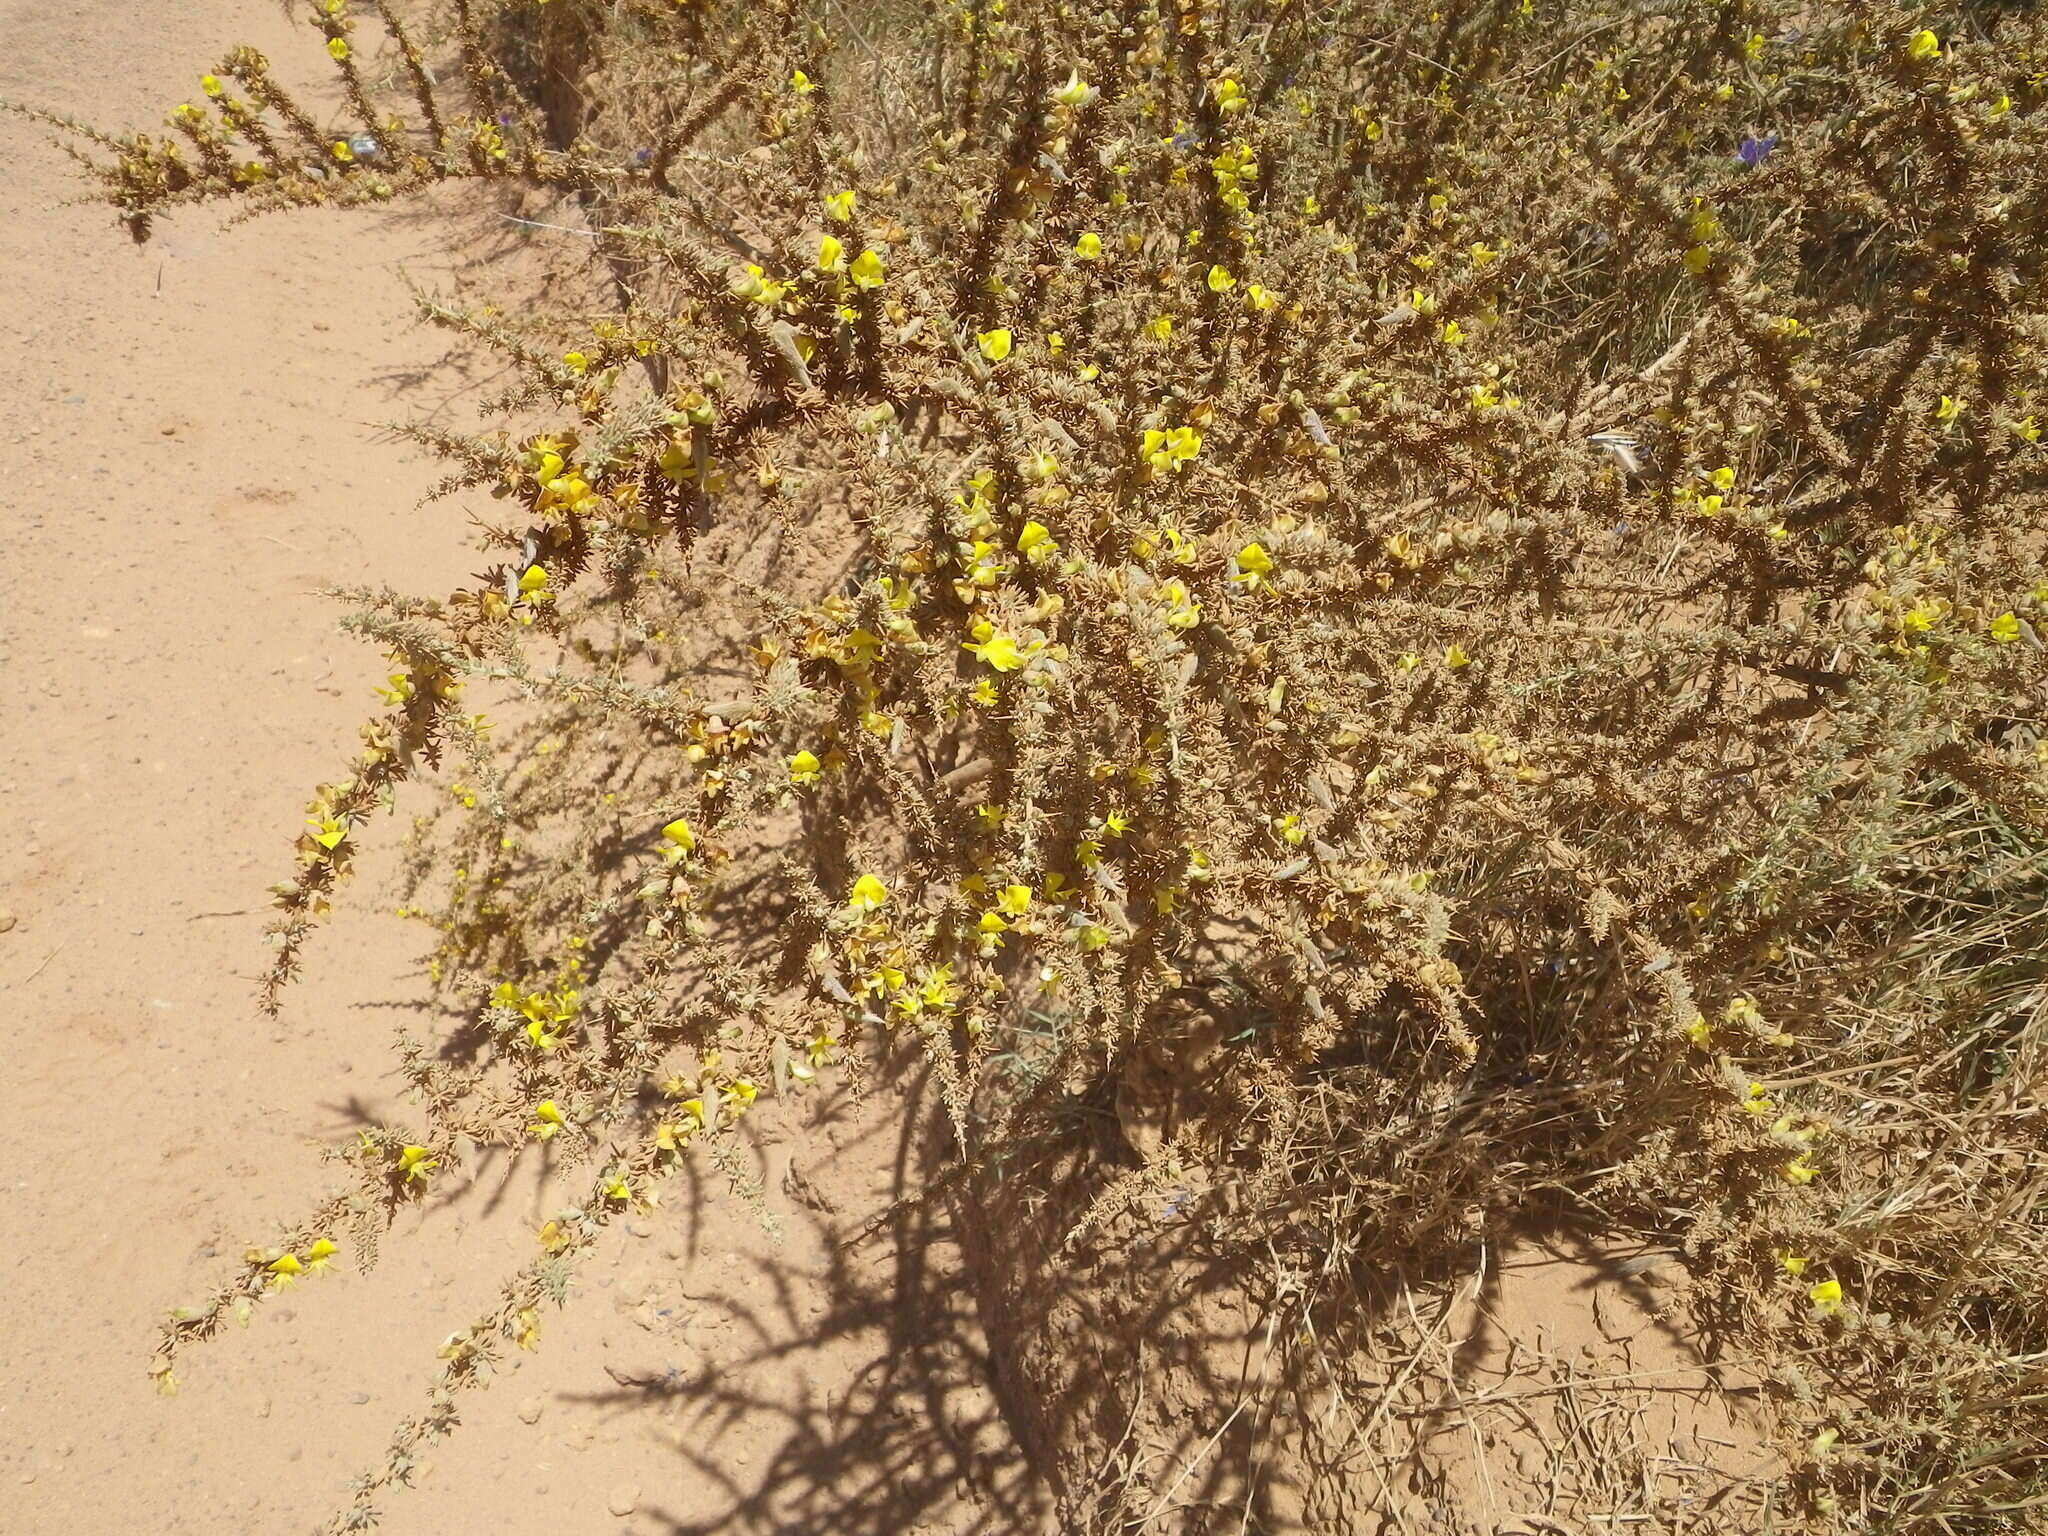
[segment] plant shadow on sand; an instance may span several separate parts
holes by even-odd
[[[611,1417],[651,1420],[679,1460],[640,1509],[672,1536],[1044,1532],[1533,1531],[1582,1509],[1688,1511],[1700,1532],[1750,1530],[1777,1470],[1762,1450],[1743,1372],[1707,1363],[1674,1295],[1683,1278],[1670,1255],[1603,1243],[1553,1223],[1508,1235],[1483,1273],[1386,1272],[1356,1285],[1342,1339],[1309,1345],[1303,1315],[1263,1268],[1207,1238],[1174,1193],[1144,1199],[1068,1250],[1061,1237],[1129,1162],[1101,1092],[1062,1095],[1046,1134],[994,1173],[967,1173],[921,1067],[905,1064],[858,1118],[843,1099],[800,1117],[765,1116],[738,1182],[758,1182],[777,1242],[749,1241],[735,1201],[693,1201],[689,1268],[649,1269],[617,1304],[640,1328],[606,1358],[615,1389],[572,1399]],[[735,1253],[706,1281],[721,1235],[704,1223],[731,1222]]]

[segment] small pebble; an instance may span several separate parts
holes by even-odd
[[[614,1489],[608,1497],[607,1508],[612,1515],[622,1517],[633,1514],[637,1510],[640,1491],[636,1485],[624,1485]]]
[[[0,934],[16,928],[18,921],[18,916],[11,910],[0,906]]]
[[[367,1405],[370,1401],[370,1394],[364,1391],[358,1391],[350,1394],[349,1401],[356,1405]]]
[[[523,1400],[517,1409],[518,1417],[523,1423],[531,1425],[537,1422],[544,1409],[544,1400],[537,1396]]]

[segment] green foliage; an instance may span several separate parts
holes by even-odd
[[[166,208],[221,197],[246,210],[394,197],[449,178],[515,179],[575,197],[617,304],[599,318],[429,313],[504,354],[519,376],[503,408],[549,431],[447,437],[444,491],[497,497],[494,571],[444,599],[352,594],[394,674],[347,775],[318,793],[276,927],[275,1002],[377,810],[460,754],[453,804],[420,824],[406,905],[433,926],[436,982],[476,1010],[468,1052],[401,1043],[422,1119],[349,1148],[357,1179],[290,1247],[352,1217],[368,1231],[423,1182],[403,1159],[547,1137],[594,1164],[592,1191],[452,1357],[436,1409],[399,1437],[394,1468],[504,1339],[527,1343],[571,1256],[689,1148],[879,1033],[920,1042],[970,1162],[1041,1133],[1046,1094],[1175,1046],[1176,999],[1206,995],[1226,1017],[1217,1090],[1105,1191],[1088,1229],[1169,1163],[1235,1169],[1256,1196],[1238,1234],[1311,1274],[1456,1253],[1542,1198],[1609,1227],[1676,1237],[1730,1332],[1770,1360],[1791,1443],[1806,1518],[1846,1529],[2019,1530],[2043,1496],[2048,1027],[2042,1021],[2044,324],[2048,28],[2015,9],[1463,4],[911,5],[857,28],[840,7],[458,3],[431,61],[389,10],[320,9],[341,81],[329,127],[237,50],[168,137],[114,141],[99,184],[140,237]],[[160,1364],[274,1283],[264,1259],[167,1333]],[[471,708],[487,688],[516,716],[494,733]]]

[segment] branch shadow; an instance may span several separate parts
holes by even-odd
[[[690,1508],[651,1499],[640,1512],[673,1536],[782,1536],[829,1531],[838,1536],[891,1536],[930,1525],[964,1534],[1034,1529],[1048,1508],[1044,1478],[991,1378],[997,1372],[971,1289],[964,1281],[958,1232],[946,1204],[927,1193],[947,1158],[920,1070],[887,1088],[892,1112],[841,1125],[839,1145],[817,1136],[818,1167],[830,1166],[829,1191],[772,1141],[755,1139],[754,1174],[765,1177],[787,1156],[780,1182],[791,1227],[783,1242],[753,1254],[736,1276],[706,1292],[684,1291],[695,1317],[671,1350],[685,1357],[720,1333],[737,1333],[739,1350],[683,1367],[638,1372],[607,1363],[619,1389],[576,1399],[612,1413],[665,1415],[685,1474],[666,1480],[691,1487]],[[797,1132],[799,1150],[815,1126]]]

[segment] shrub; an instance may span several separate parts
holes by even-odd
[[[761,1089],[796,1090],[876,1035],[918,1043],[970,1167],[1038,1134],[1062,1093],[1121,1083],[1138,1162],[1102,1172],[1076,1240],[1192,1167],[1227,1171],[1251,1199],[1212,1232],[1315,1277],[1455,1255],[1539,1204],[1681,1243],[1716,1321],[1769,1361],[1805,1516],[1846,1529],[2022,1529],[2044,1489],[2044,1085],[2042,416],[2047,32],[2017,8],[1461,4],[906,4],[857,29],[838,7],[458,2],[428,51],[386,6],[317,8],[341,91],[324,119],[235,50],[161,138],[99,136],[98,186],[140,239],[168,208],[225,198],[244,211],[389,199],[456,177],[540,187],[580,205],[612,304],[596,318],[427,310],[516,369],[499,433],[413,432],[450,462],[440,494],[488,490],[502,507],[488,579],[439,599],[352,591],[349,626],[393,658],[360,752],[313,800],[275,923],[274,1007],[379,809],[454,773],[410,849],[405,905],[431,927],[435,983],[475,1011],[466,1052],[400,1042],[419,1118],[363,1133],[336,1196],[164,1333],[156,1374],[345,1225],[362,1240],[470,1142],[514,1149],[540,1137],[589,1161],[588,1196],[542,1230],[542,1254],[454,1344],[431,1409],[400,1432],[393,1468],[568,1285],[568,1263],[665,1171],[728,1131]],[[1027,1012],[1049,1025],[1022,1092],[991,1071]],[[1145,1065],[1202,1087],[1148,1110],[1134,1086]],[[1311,1282],[1274,1305],[1327,1313],[1342,1288]],[[367,1524],[380,1473],[342,1520]]]

